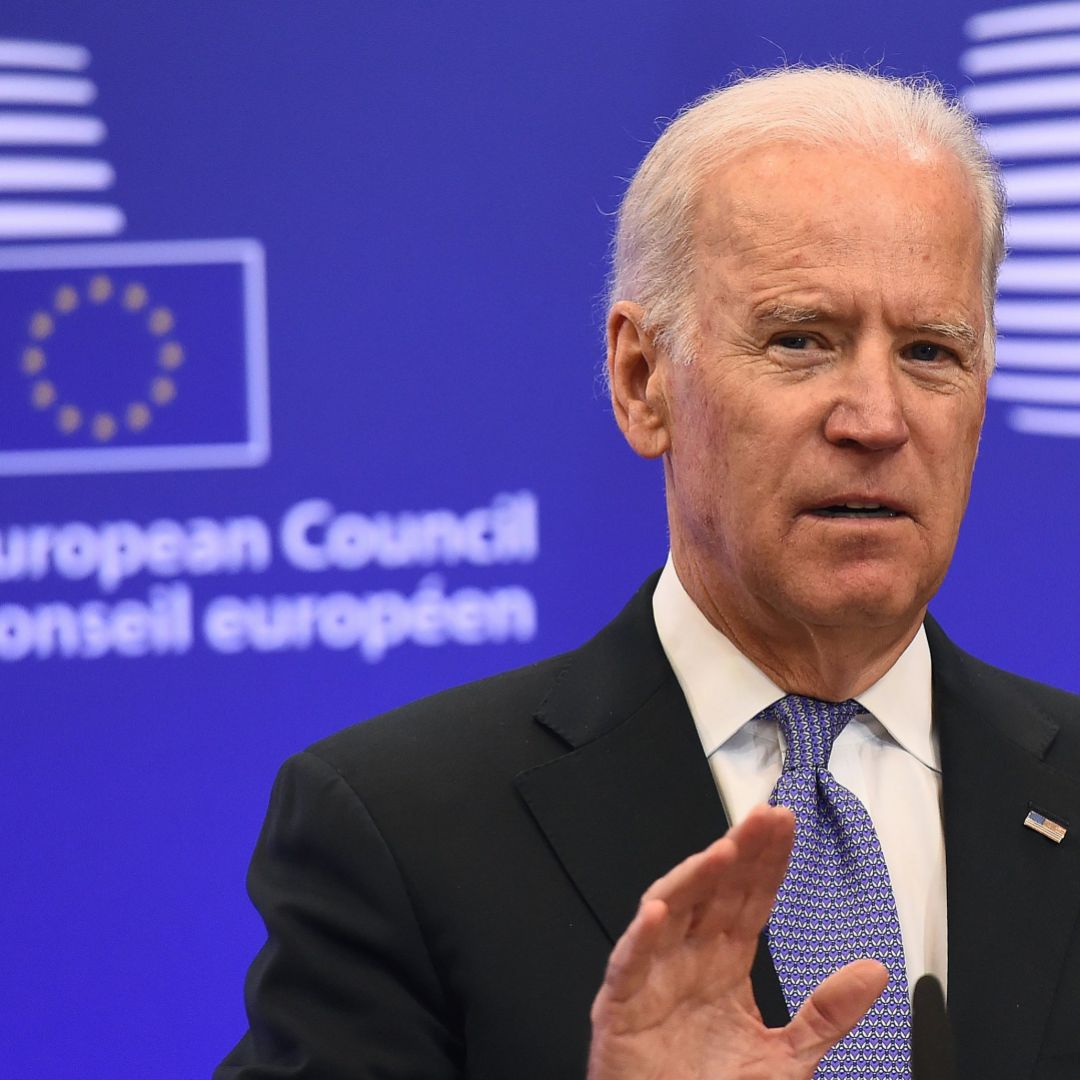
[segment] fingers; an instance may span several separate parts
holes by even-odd
[[[705,908],[700,932],[704,934],[724,931],[755,939],[767,922],[789,862],[794,836],[794,816],[787,808],[761,806],[754,808],[744,821],[725,837],[735,846],[735,857],[728,867],[713,902]]]
[[[750,945],[766,923],[788,863],[794,834],[794,818],[788,809],[762,806],[754,808],[745,820],[705,851],[686,860],[647,891],[644,899],[663,899],[675,919],[670,931],[704,937],[724,934]]]
[[[643,987],[654,964],[679,949],[691,938],[703,939],[724,937],[722,955],[717,954],[713,973],[729,984],[747,977],[760,932],[767,919],[789,859],[794,830],[794,817],[786,808],[756,807],[742,823],[701,853],[693,854],[652,885],[644,894],[637,914],[610,956],[604,983],[606,1001],[627,1001]]]
[[[745,820],[705,850],[689,857],[652,885],[644,895],[643,900],[662,899],[676,916],[692,907],[717,898],[718,892],[738,898],[741,904],[752,894],[762,893],[767,899],[762,924],[769,911],[786,868],[794,830],[794,817],[786,808],[760,806],[754,808]]]
[[[810,995],[786,1029],[786,1035],[795,1054],[814,1064],[856,1025],[882,993],[888,981],[888,970],[876,960],[862,959],[847,965],[831,975]]]
[[[647,890],[635,917],[615,947],[592,1012],[595,1046],[623,1045],[647,1032],[669,1032],[660,1039],[663,1055],[671,1052],[670,1030],[679,1030],[678,1043],[688,1033],[738,1032],[744,1041],[749,1036],[759,1065],[770,1044],[786,1060],[812,1072],[823,1055],[857,1024],[885,988],[888,976],[883,964],[862,959],[833,974],[816,989],[784,1031],[766,1032],[754,1007],[748,975],[760,932],[766,922],[787,867],[794,835],[794,817],[787,809],[762,806],[709,848],[685,860]],[[630,1075],[618,1069],[610,1075]]]
[[[617,943],[608,961],[603,987],[612,1002],[625,1002],[641,990],[647,980],[668,915],[668,908],[661,900],[643,900],[634,919]]]

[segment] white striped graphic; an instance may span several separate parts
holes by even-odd
[[[1071,1],[1022,5],[974,15],[965,22],[965,29],[969,37],[977,41],[1076,29],[1080,28],[1080,2]]]
[[[53,202],[14,202],[0,201],[0,240],[36,238],[85,237],[113,236],[121,232],[125,225],[125,217],[121,210],[114,205]]]
[[[1034,205],[1038,204],[1080,202],[1080,164],[1008,167],[1003,170],[1007,199],[1011,205]]]
[[[983,138],[997,160],[1009,163],[1031,159],[1064,159],[1061,163],[1007,164],[1002,173],[1007,200],[1006,237],[1011,254],[1000,270],[995,316],[999,336],[996,345],[997,370],[989,382],[988,395],[1001,403],[1014,403],[1004,415],[1010,428],[1025,434],[1080,438],[1080,395],[1080,72],[1080,1],[1026,4],[976,14],[964,24],[969,37],[978,43],[964,51],[959,66],[975,83],[962,93],[966,106],[979,117],[1007,120],[983,126]],[[1045,114],[1063,111],[1067,116],[1006,122],[1010,116]]]
[[[966,106],[978,116],[1071,109],[1080,106],[1080,75],[1015,79],[972,87],[964,92],[963,96]]]
[[[1071,118],[1027,123],[989,125],[983,129],[983,138],[990,152],[999,159],[1012,159],[1028,157],[1070,157],[1080,152],[1080,120]]]
[[[1006,292],[1059,293],[1080,294],[1080,257],[1032,257],[1012,256],[1002,266],[999,277],[999,289]]]
[[[0,192],[25,191],[83,191],[104,190],[112,186],[115,176],[112,166],[104,160],[84,160],[42,157],[0,157]]]
[[[1036,368],[1065,371],[1080,371],[1080,340],[1050,340],[1037,338],[1004,337],[997,339],[996,358],[999,368]]]
[[[1080,410],[1044,408],[1022,406],[1010,410],[1008,417],[1010,426],[1021,433],[1068,437],[1080,437]]]
[[[994,399],[1029,403],[1080,405],[1080,376],[1038,375],[1024,375],[998,372],[992,377],[988,389],[989,396]]]
[[[9,67],[54,70],[80,71],[87,67],[90,61],[90,52],[82,46],[61,43],[10,39],[0,39],[0,67]]]
[[[75,115],[28,112],[22,113],[0,113],[0,144],[15,145],[55,145],[86,146],[97,145],[105,139],[106,132],[105,124],[99,118]]]
[[[93,101],[97,93],[96,87],[92,81],[81,77],[46,75],[0,74],[0,105],[21,104],[37,104],[83,107]]]
[[[999,299],[995,307],[995,320],[999,331],[1065,333],[1080,332],[1080,300],[1015,300]]]
[[[1080,66],[1080,34],[1058,35],[1005,43],[972,47],[964,52],[960,59],[960,67],[963,72],[973,77],[1004,74],[1027,70],[1043,70]]]
[[[1006,223],[1006,236],[1008,245],[1011,250],[1034,248],[1045,250],[1069,250],[1080,249],[1080,211],[1016,211],[1009,214]]]

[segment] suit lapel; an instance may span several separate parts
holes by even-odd
[[[948,999],[962,1075],[1025,1077],[1033,1066],[1068,941],[1080,910],[1080,788],[1074,778],[1044,760],[1059,731],[1056,722],[1037,710],[1021,683],[961,653],[929,619],[927,629],[933,657],[935,721],[940,738],[947,867],[949,973]],[[1032,807],[1072,827],[1060,846],[1022,825]]]
[[[633,918],[640,896],[651,883],[683,859],[711,843],[728,828],[694,725],[685,723],[686,705],[673,678],[634,714],[609,733],[587,743],[568,754],[524,775],[518,786],[565,867],[613,942]]]
[[[729,828],[687,704],[657,637],[651,611],[652,578],[613,623],[574,656],[537,714],[537,720],[568,743],[569,752],[518,777],[518,788],[561,863],[613,943],[632,919],[643,891],[683,859],[713,842]],[[780,988],[766,949],[760,946],[752,974],[755,996],[766,1022],[772,1027],[788,1021]]]

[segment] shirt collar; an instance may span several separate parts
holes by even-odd
[[[713,753],[762,710],[786,694],[702,614],[679,581],[670,553],[653,595],[653,610],[658,636],[684,694],[707,756]],[[923,627],[894,664],[875,684],[856,697],[858,701],[906,751],[935,771],[940,771],[939,753],[932,731],[931,656]]]

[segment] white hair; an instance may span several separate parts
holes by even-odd
[[[854,144],[865,148],[899,147],[918,160],[938,150],[952,154],[971,181],[982,229],[983,285],[987,318],[986,356],[988,372],[993,359],[993,306],[998,270],[1004,255],[1004,194],[999,169],[980,139],[976,123],[960,104],[949,99],[940,85],[926,78],[899,79],[837,65],[785,68],[761,72],[708,94],[682,111],[657,140],[630,182],[617,215],[607,307],[622,299],[639,303],[656,342],[677,359],[690,361],[697,329],[693,299],[693,228],[705,178],[717,165],[747,149],[779,139],[815,144]]]

